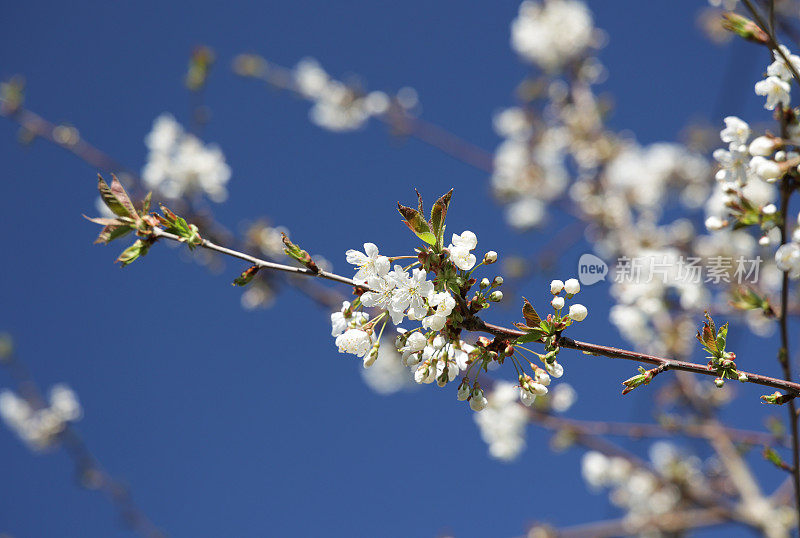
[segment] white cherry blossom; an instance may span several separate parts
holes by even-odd
[[[434,290],[434,286],[432,282],[426,280],[427,273],[421,269],[414,269],[411,277],[397,265],[394,272],[397,285],[397,289],[394,294],[392,300],[392,308],[398,311],[402,312],[408,309],[408,318],[415,320],[420,320],[424,318],[428,312],[428,308],[425,302],[426,298],[432,294]]]
[[[388,257],[379,255],[378,247],[373,243],[364,243],[364,253],[351,249],[346,252],[346,258],[347,262],[358,267],[358,271],[353,278],[354,281],[361,284],[366,284],[369,276],[384,276],[389,272],[390,264]]]
[[[430,306],[435,309],[433,314],[422,319],[422,326],[435,331],[440,331],[444,328],[447,318],[450,314],[456,303],[452,296],[447,292],[439,292],[432,295],[429,301]]]
[[[370,336],[367,332],[360,329],[349,329],[337,337],[335,342],[338,347],[340,353],[348,353],[356,355],[358,357],[364,357],[370,350],[372,346],[372,340]]]
[[[773,110],[779,105],[783,107],[789,106],[790,102],[790,87],[789,83],[776,76],[768,76],[767,78],[755,84],[755,94],[767,97],[764,109]]]

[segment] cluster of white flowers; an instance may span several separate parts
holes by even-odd
[[[320,127],[337,132],[351,131],[362,127],[372,117],[383,115],[395,104],[405,110],[411,110],[418,105],[416,92],[411,88],[402,88],[394,98],[379,90],[365,93],[340,81],[331,78],[315,59],[305,58],[296,65],[292,73],[295,89],[300,95],[314,103],[309,115],[312,122]]]
[[[11,429],[32,449],[37,450],[45,449],[53,444],[69,422],[78,421],[82,415],[82,409],[74,392],[67,385],[59,384],[52,387],[49,397],[49,405],[39,408],[35,407],[25,399],[9,390],[3,390],[0,394],[0,416],[7,425]]]
[[[377,337],[374,332],[365,330],[365,325],[370,318],[365,312],[355,311],[351,308],[351,302],[344,301],[340,311],[331,314],[332,335],[340,353],[349,353],[364,359],[364,366],[369,367],[377,358],[377,345],[374,353],[370,352],[377,342]]]
[[[482,412],[473,415],[481,436],[487,444],[490,456],[501,461],[511,461],[517,459],[525,447],[525,428],[529,421],[528,413],[520,403],[520,385],[505,381],[498,381],[486,395],[487,405]],[[541,394],[536,396],[536,407],[544,410],[548,409],[557,413],[564,413],[573,405],[577,398],[576,392],[569,384],[561,383],[547,394]]]
[[[498,351],[488,351],[489,340],[479,338],[478,345],[468,343],[455,336],[461,329],[447,330],[450,317],[456,306],[456,299],[444,283],[449,278],[464,282],[476,266],[477,258],[473,252],[477,245],[477,238],[473,232],[465,231],[460,234],[453,234],[450,244],[438,254],[433,250],[420,251],[418,256],[397,257],[419,259],[406,268],[396,264],[392,270],[390,257],[381,255],[375,243],[364,243],[364,251],[347,250],[347,261],[356,267],[354,282],[369,289],[362,292],[356,305],[345,301],[340,311],[331,314],[332,332],[340,352],[353,354],[363,359],[365,368],[371,367],[380,355],[380,336],[385,328],[387,315],[397,327],[407,318],[419,322],[421,326],[409,331],[398,327],[399,334],[395,344],[402,363],[413,371],[414,382],[421,384],[436,383],[442,387],[463,375],[457,391],[457,399],[468,400],[472,410],[481,411],[488,405],[488,400],[476,378],[481,368],[488,369],[502,361]],[[547,394],[551,378],[563,376],[563,368],[555,359],[557,349],[546,355],[540,355],[545,368],[530,364],[534,377],[520,373],[517,388],[520,401],[530,406],[536,397]],[[559,296],[563,290],[569,299],[581,290],[577,280],[571,279],[566,282],[554,281],[551,291],[562,304],[556,308],[556,316],[564,328],[574,321],[582,321],[587,315],[586,307],[574,303],[562,319],[561,312],[565,298]],[[486,278],[481,280],[479,290],[470,302],[480,308],[502,299],[502,292],[492,289],[502,284],[502,279],[497,277],[491,282]],[[485,254],[481,264],[491,264],[497,260],[497,254],[491,250]],[[423,268],[412,268],[419,264],[433,268],[431,275],[443,277],[433,281]],[[359,308],[375,308],[379,312],[373,319]],[[504,356],[515,354],[514,346],[505,343]],[[476,365],[474,383],[470,384],[471,372]],[[383,323],[379,334],[374,327],[379,323]],[[560,282],[559,289],[555,289],[556,282]],[[425,265],[423,259],[434,265]]]
[[[730,224],[726,218],[727,208],[736,205],[738,199],[745,199],[758,208],[761,216],[766,217],[761,226],[763,234],[759,241],[762,246],[774,245],[781,239],[777,221],[768,219],[778,211],[773,202],[776,194],[773,183],[785,173],[782,163],[800,158],[800,153],[781,149],[783,142],[771,136],[761,136],[748,143],[751,130],[747,123],[737,117],[727,117],[725,121],[726,127],[721,133],[722,140],[730,144],[728,150],[720,149],[713,154],[722,167],[716,176],[720,184],[720,192],[708,202],[707,212],[711,213],[706,220],[706,227],[710,230],[719,230]],[[780,246],[775,253],[774,259],[778,270],[789,272],[791,278],[800,278],[800,214],[797,225],[792,234],[792,240]],[[777,60],[768,68],[774,77],[785,77],[788,70],[782,61]],[[800,66],[800,57],[789,56],[793,64]],[[764,181],[748,181],[756,178]]]
[[[436,335],[430,341],[417,331],[409,335],[407,341],[399,350],[402,354],[402,361],[414,371],[414,379],[417,383],[426,384],[435,382],[441,387],[454,380],[460,372],[467,370],[472,361],[470,355],[476,348],[462,340],[448,341],[441,335]],[[480,398],[473,398],[469,400],[471,407],[475,410],[486,403]],[[459,400],[467,400],[471,394],[463,393],[464,387],[459,387]]]
[[[640,210],[651,210],[662,204],[670,188],[678,189],[681,202],[690,207],[697,207],[708,194],[707,179],[709,167],[706,159],[678,144],[661,142],[642,146],[629,140],[607,166],[605,175],[606,191],[624,197],[627,203]]]
[[[556,310],[556,314],[560,315],[561,310],[565,305],[565,298],[570,299],[580,291],[580,284],[577,279],[573,278],[565,281],[557,280],[553,280],[550,285],[550,293],[554,296],[551,302],[551,306]],[[574,321],[580,322],[586,318],[588,311],[584,305],[575,303],[569,306],[568,317]],[[563,290],[565,297],[560,296]]]
[[[664,481],[650,471],[637,467],[623,457],[610,457],[595,451],[589,451],[582,457],[582,474],[587,484],[593,489],[610,488],[610,499],[612,503],[627,511],[626,520],[631,526],[631,532],[635,532],[638,526],[653,516],[666,513],[675,508],[682,498],[677,486]]]
[[[183,127],[170,114],[162,114],[154,122],[152,130],[145,139],[149,151],[148,160],[142,172],[142,179],[147,187],[156,191],[163,197],[173,199],[202,193],[208,196],[212,201],[221,202],[227,198],[226,186],[231,176],[231,171],[220,148],[212,145],[205,145],[195,136],[184,131]]]
[[[533,126],[523,109],[514,107],[503,110],[494,117],[494,130],[504,139],[495,152],[493,172],[491,180],[494,191],[500,198],[512,200],[506,211],[507,222],[516,228],[525,229],[539,225],[546,214],[546,202],[555,198],[564,192],[569,178],[565,162],[566,154],[566,131],[557,129],[547,130],[535,137]]]
[[[548,0],[542,3],[529,0],[525,0],[520,6],[518,15],[511,24],[511,44],[513,49],[522,56],[547,71],[555,70],[583,55],[587,48],[591,47],[596,39],[591,13],[583,2],[576,0]]]
[[[526,446],[525,437],[525,428],[528,422],[528,413],[518,402],[518,385],[509,382],[501,381],[496,383],[486,397],[488,403],[483,412],[475,414],[474,418],[482,438],[487,443],[490,456],[503,461],[511,461],[517,458]]]
[[[434,282],[426,280],[427,272],[416,267],[411,274],[399,264],[390,271],[391,262],[388,257],[380,255],[377,246],[372,243],[364,243],[364,252],[349,249],[346,254],[348,263],[355,265],[358,269],[354,277],[355,282],[368,286],[370,290],[361,296],[361,303],[367,307],[373,307],[388,311],[395,325],[400,324],[407,315],[409,319],[422,322],[423,327],[436,331],[441,331],[455,304],[455,300],[448,291],[435,291]],[[466,231],[460,236],[454,233],[451,247],[451,257],[456,265],[463,270],[470,270],[475,264],[475,256],[469,252],[477,245],[477,239],[472,232]]]
[[[760,204],[765,214],[774,213],[774,207],[769,202],[774,196],[774,188],[761,185],[757,181],[754,188],[751,180],[760,179],[767,183],[774,183],[782,173],[781,162],[800,156],[795,152],[779,151],[779,141],[769,136],[761,136],[748,143],[751,132],[750,126],[738,117],[730,116],[725,118],[725,127],[720,133],[721,141],[728,143],[728,150],[721,148],[714,151],[713,155],[720,168],[715,177],[719,185],[719,190],[723,195],[714,208],[719,212],[719,205],[731,205],[738,199],[745,198],[754,202],[767,202]],[[711,214],[706,221],[706,227],[712,231],[725,227],[728,223],[717,214]]]
[[[790,86],[793,75],[792,74],[791,67],[796,71],[800,71],[800,57],[792,54],[787,47],[781,45],[780,49],[783,54],[773,51],[774,61],[767,69],[767,77],[755,84],[755,94],[766,97],[765,109],[774,110],[777,106],[788,107],[791,99],[790,94]],[[784,56],[790,61],[788,65],[784,59]]]

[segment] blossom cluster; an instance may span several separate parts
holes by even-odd
[[[437,383],[442,386],[455,379],[459,372],[465,370],[471,362],[469,356],[476,348],[456,338],[446,338],[438,333],[442,332],[456,304],[451,292],[428,278],[429,272],[414,265],[421,265],[420,260],[405,268],[399,265],[391,266],[391,259],[380,254],[377,246],[372,243],[364,243],[364,252],[353,250],[346,251],[347,261],[357,268],[353,281],[369,290],[359,296],[357,308],[365,307],[377,310],[381,312],[372,320],[365,311],[355,310],[349,301],[344,303],[341,311],[331,315],[334,336],[340,352],[350,353],[362,358],[365,368],[371,367],[380,355],[380,334],[376,334],[374,326],[383,320],[382,333],[385,327],[387,314],[396,327],[406,319],[420,322],[421,327],[411,331],[399,330],[396,347],[402,358],[402,363],[414,370],[414,380],[418,383]],[[469,271],[475,267],[477,259],[472,252],[478,244],[474,233],[466,231],[461,234],[453,234],[451,243],[446,250],[446,260],[453,270]],[[482,391],[478,388],[474,395],[470,393],[461,399],[469,399],[472,408],[482,408],[486,401]],[[483,260],[496,260],[496,254],[490,252]]]
[[[231,171],[225,160],[223,153],[217,146],[205,144],[195,136],[189,133],[169,114],[162,114],[154,121],[152,130],[145,139],[149,152],[147,162],[142,171],[142,178],[147,188],[157,191],[163,197],[173,199],[201,194],[207,195],[212,201],[221,202],[227,198],[226,186],[231,176]]]
[[[755,84],[755,94],[767,97],[764,107],[769,110],[773,110],[777,107],[788,107],[791,99],[790,94],[790,84],[793,76],[792,69],[796,71],[800,70],[800,57],[792,54],[786,46],[781,45],[779,48],[781,52],[773,51],[774,62],[768,66],[766,79],[760,81]]]
[[[519,385],[505,381],[498,381],[486,395],[488,403],[483,412],[475,414],[474,418],[482,438],[488,446],[489,455],[493,458],[506,462],[515,460],[525,449],[525,428],[530,420],[529,413],[521,403],[519,397]],[[577,398],[576,392],[569,384],[561,383],[548,393],[536,397],[535,407],[545,412],[564,413],[571,407]]]
[[[594,489],[608,488],[610,492],[610,501],[627,512],[626,518],[630,524],[634,525],[638,522],[645,521],[652,516],[666,513],[675,508],[681,500],[681,493],[677,486],[650,471],[635,465],[628,460],[618,456],[609,456],[596,451],[590,451],[583,455],[581,466],[584,479],[589,486]]]
[[[779,219],[786,217],[777,214],[777,209],[774,203],[775,189],[772,184],[800,164],[800,153],[786,148],[792,142],[768,135],[759,136],[748,143],[751,132],[749,125],[738,117],[726,117],[725,126],[720,135],[722,140],[729,143],[729,149],[716,149],[714,156],[721,166],[716,176],[722,195],[706,210],[713,213],[706,219],[706,227],[710,230],[720,230],[730,225],[758,225],[762,233],[759,244],[763,246],[774,245],[780,241]],[[800,219],[790,241],[780,246],[774,256],[778,269],[789,272],[792,278],[800,278]]]
[[[52,387],[49,397],[49,404],[32,405],[29,401],[9,390],[3,390],[0,394],[0,418],[30,447],[35,450],[41,450],[52,446],[57,440],[58,436],[70,422],[74,422],[80,419],[82,415],[82,409],[74,392],[67,385],[59,384]]]
[[[401,363],[413,370],[413,380],[420,384],[437,383],[441,388],[461,376],[456,399],[468,402],[473,411],[481,411],[490,404],[478,380],[479,372],[496,368],[507,359],[513,363],[518,379],[516,390],[521,403],[530,407],[538,397],[547,394],[552,377],[562,377],[563,368],[556,359],[559,352],[558,339],[565,328],[586,318],[588,310],[581,304],[571,304],[566,312],[565,302],[580,291],[579,280],[553,281],[550,287],[554,312],[543,321],[526,299],[523,309],[526,324],[515,324],[526,333],[520,338],[478,338],[473,343],[462,340],[461,333],[483,325],[474,314],[503,299],[501,277],[477,279],[471,273],[480,266],[497,262],[497,252],[488,251],[479,264],[474,252],[478,243],[476,235],[468,230],[452,236],[449,246],[443,247],[444,216],[452,193],[448,193],[435,203],[429,223],[423,220],[421,210],[398,206],[408,226],[428,246],[416,249],[416,255],[390,257],[382,255],[374,243],[364,243],[364,252],[351,249],[346,252],[346,260],[357,269],[353,278],[357,300],[343,303],[341,310],[331,315],[332,335],[340,352],[353,354],[362,359],[365,368],[370,368],[380,356],[382,335],[390,319],[398,334],[395,344]],[[545,342],[545,354],[537,353],[520,345],[532,341]],[[522,351],[537,355],[544,367],[536,366]],[[410,330],[400,327],[406,319],[421,325]],[[404,259],[413,261],[405,267],[392,263]]]
[[[359,88],[331,78],[314,58],[305,58],[296,65],[292,72],[294,88],[300,95],[314,103],[309,113],[309,117],[312,122],[322,128],[338,132],[355,130],[361,128],[372,117],[380,116],[388,112],[391,106],[398,106],[404,110],[411,110],[418,105],[416,93],[412,88],[402,88],[394,98],[381,91],[362,92]]]
[[[514,50],[526,59],[546,70],[554,70],[581,56],[587,48],[593,45],[595,38],[592,16],[584,3],[576,0],[549,0],[541,3],[529,0],[524,0],[520,6],[518,15],[511,25],[511,43]]]

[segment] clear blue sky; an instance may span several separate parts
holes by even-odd
[[[455,400],[455,390],[432,387],[391,397],[376,396],[360,381],[358,361],[335,352],[327,313],[288,289],[270,311],[244,312],[230,281],[243,267],[229,262],[221,275],[213,275],[162,246],[125,271],[111,264],[119,248],[91,245],[97,230],[80,216],[94,211],[96,170],[41,140],[26,149],[16,145],[16,125],[0,119],[0,198],[3,202],[0,328],[14,333],[21,356],[44,388],[63,381],[75,388],[86,412],[77,429],[109,471],[126,482],[150,518],[174,536],[433,536],[450,530],[460,536],[515,536],[534,520],[572,524],[615,515],[604,496],[587,493],[578,470],[579,449],[556,455],[547,448],[548,433],[530,427],[527,452],[513,465],[490,461],[467,406]],[[499,141],[491,128],[491,113],[513,103],[513,89],[527,71],[510,50],[508,28],[519,2],[200,2],[11,2],[0,17],[0,75],[25,74],[28,106],[51,120],[74,123],[85,138],[137,171],[145,161],[144,137],[158,113],[169,111],[186,124],[190,104],[181,79],[193,44],[211,45],[219,58],[205,97],[214,115],[203,137],[222,146],[233,172],[229,202],[216,208],[217,217],[233,231],[261,215],[289,227],[306,250],[323,254],[345,271],[344,251],[371,240],[390,253],[404,253],[416,244],[393,209],[396,200],[411,201],[415,185],[430,200],[454,186],[456,191],[447,224],[455,231],[469,228],[478,235],[480,250],[527,254],[548,239],[540,231],[519,235],[502,224],[501,211],[489,196],[487,175],[415,141],[397,142],[378,124],[353,134],[333,135],[309,123],[306,103],[237,78],[227,67],[236,53],[251,51],[288,66],[311,54],[334,76],[358,72],[370,89],[394,90],[407,84],[418,89],[426,118],[491,151]],[[696,29],[694,18],[703,1],[590,3],[598,24],[611,38],[600,57],[611,73],[603,87],[617,103],[612,125],[635,132],[642,143],[675,139],[690,117],[719,123],[727,113],[767,121],[751,86],[765,67],[744,43],[723,50],[708,43]],[[34,456],[4,427],[0,431],[0,531],[16,536],[128,536],[101,495],[76,488],[70,462],[62,453]],[[619,384],[635,367],[564,353],[565,378],[580,394],[571,416],[590,419],[649,420],[650,399],[644,390],[620,398]],[[591,314],[574,335],[608,344],[625,344],[607,322],[608,288],[599,284],[584,293]],[[585,244],[568,250],[554,273],[538,275],[520,291],[530,299],[545,301],[549,279],[570,277]],[[748,400],[736,408],[744,425],[758,427],[768,411],[756,401],[760,390],[746,386],[739,393]],[[722,82],[732,53],[746,58],[728,82]],[[507,322],[519,311],[517,304],[495,309],[496,322]],[[745,357],[743,367],[778,373],[773,359],[761,365]],[[737,342],[745,351],[765,344],[771,357],[774,341]],[[764,467],[764,484],[773,488],[781,474]],[[629,442],[630,448],[645,455],[647,442]],[[11,382],[0,370],[0,387]]]

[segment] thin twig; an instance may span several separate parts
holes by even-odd
[[[369,289],[364,286],[359,284],[352,279],[329,272],[320,270],[316,272],[304,267],[291,266],[263,260],[245,253],[218,245],[204,238],[199,245],[203,248],[246,261],[263,269],[266,269],[290,273],[297,275],[309,276],[321,278],[337,282],[364,289]],[[179,236],[164,231],[159,228],[153,228],[152,233],[154,236],[178,242],[184,242]]]
[[[462,162],[482,171],[492,173],[494,166],[494,157],[492,153],[483,149],[440,126],[408,114],[405,110],[398,106],[393,104],[386,113],[375,116],[378,120],[395,129],[397,133],[415,138]],[[296,83],[291,69],[270,62],[264,71],[250,76],[266,83],[274,88],[291,92],[301,97],[305,97]]]
[[[772,30],[770,25],[767,24],[753,4],[748,0],[742,0],[745,5],[755,20],[755,21],[766,33],[769,43],[769,48],[780,56],[791,73],[796,82],[800,85],[800,75],[793,64],[789,59],[785,52],[781,48]]]

